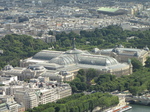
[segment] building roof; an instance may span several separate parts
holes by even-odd
[[[111,57],[107,56],[99,55],[95,55],[90,54],[86,55],[79,55],[78,59],[79,61],[79,63],[84,64],[94,65],[103,66],[107,66],[114,65],[118,63],[117,60]]]
[[[89,54],[89,52],[88,51],[80,50],[75,48],[72,50],[68,50],[64,53],[69,54]]]
[[[1,103],[0,106],[0,111],[8,111],[8,107],[6,103]]]
[[[90,68],[96,69],[102,71],[104,70],[109,71],[110,70],[119,71],[123,68],[130,66],[124,63],[121,64],[121,63],[118,64],[110,66],[102,66],[92,65],[92,66],[88,64],[78,64],[78,67],[85,69]]]
[[[43,50],[39,52],[33,56],[33,59],[48,60],[52,60],[51,59],[60,55],[64,53],[65,52],[59,51],[45,50]]]
[[[131,56],[139,57],[146,53],[147,53],[147,51],[142,49],[132,48],[117,48],[119,47],[115,48],[100,50],[101,55],[102,54],[109,54],[110,52],[114,52],[118,54],[119,55],[125,55],[128,56],[126,55]]]
[[[118,8],[114,8],[104,7],[99,7],[101,8],[97,9],[98,11],[111,12],[115,12],[119,9]]]
[[[101,55],[90,54],[88,51],[80,50],[73,47],[73,49],[65,52],[61,51],[57,51],[45,50],[41,51],[35,55],[34,54],[33,58],[27,59],[26,62],[30,62],[31,59],[34,62],[33,60],[35,60],[35,62],[34,66],[37,65],[41,65],[50,70],[53,70],[53,74],[54,73],[61,71],[77,72],[79,69],[84,68],[94,68],[100,70],[105,69],[109,70],[114,69],[121,69],[127,67],[125,66],[129,67],[128,64],[122,64],[118,62],[115,58],[107,56]],[[36,59],[37,60],[48,60],[45,62],[41,63],[37,63]],[[43,74],[46,76],[52,75],[51,76],[53,75],[49,73],[51,72],[47,72]],[[113,50],[108,50],[111,51]]]
[[[49,63],[55,63],[59,65],[69,65],[74,63],[75,62],[74,59],[73,55],[68,55],[70,54],[67,55],[66,54],[56,57],[49,61]]]
[[[28,69],[35,70],[43,70],[46,69],[42,66],[40,66],[38,65],[39,66],[34,65],[30,65],[29,64]]]

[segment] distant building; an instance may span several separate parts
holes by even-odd
[[[52,35],[45,35],[45,42],[47,43],[56,42],[56,37]]]
[[[114,8],[102,7],[96,10],[98,11],[96,12],[101,13],[113,16],[114,15],[120,15],[127,14],[127,10],[123,9]]]
[[[40,39],[47,43],[56,42],[56,37],[52,35],[42,35],[42,37],[33,37],[36,39]]]

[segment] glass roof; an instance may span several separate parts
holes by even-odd
[[[98,65],[102,66],[113,65],[118,63],[117,60],[111,57],[104,56],[98,55],[80,55],[82,56],[78,57],[80,65],[81,64],[85,64]]]
[[[52,60],[51,59],[61,55],[62,54],[64,53],[61,51],[52,51],[48,50],[44,50],[40,52],[39,52],[33,56],[33,59],[48,60]]]
[[[48,62],[51,63],[55,63],[61,65],[66,65],[73,64],[74,63],[74,59],[73,55],[61,55],[61,56],[54,58]]]

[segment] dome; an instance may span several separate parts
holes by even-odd
[[[68,54],[90,54],[88,51],[84,50],[82,50],[74,48],[73,50],[69,50],[64,53]]]
[[[70,72],[65,71],[60,71],[59,74],[65,76],[71,73],[68,73]]]
[[[66,51],[65,53],[68,54],[77,54],[88,53],[87,51],[83,51],[75,48],[76,49]]]
[[[147,44],[144,49],[144,50],[149,51],[149,47],[148,49]]]
[[[120,43],[119,48],[123,48],[125,47],[121,44]]]
[[[63,55],[58,57],[57,57],[49,61],[49,63],[55,63],[61,65],[66,65],[73,64],[74,63],[74,59],[73,55]]]
[[[135,55],[133,56],[139,57],[141,55],[139,54],[141,53],[137,52],[133,54]]]
[[[8,65],[10,64],[7,65],[2,69],[7,70],[12,70],[13,69],[12,65]]]
[[[101,51],[97,48],[94,48],[92,51],[92,52],[97,53],[99,52],[97,51]]]
[[[106,65],[114,65],[118,63],[118,62],[115,58],[109,57],[107,57],[106,60]]]

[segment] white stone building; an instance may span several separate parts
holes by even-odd
[[[20,66],[25,67],[29,65],[33,65],[35,66],[39,65],[43,66],[47,69],[54,73],[64,71],[72,73],[76,73],[79,69],[84,69],[93,68],[97,70],[101,73],[108,73],[113,74],[119,76],[132,74],[132,67],[131,63],[119,63],[115,58],[108,56],[93,54],[88,53],[90,52],[79,50],[74,47],[72,50],[69,50],[65,52],[61,51],[43,50],[39,52],[32,57],[24,60],[20,60]],[[45,72],[45,73],[41,74],[44,76],[50,77],[50,73]],[[69,73],[67,76],[69,77]],[[61,76],[63,76],[62,74]],[[52,75],[51,77],[53,77]],[[70,78],[71,80],[71,77]]]
[[[38,106],[38,98],[34,92],[32,91],[16,91],[16,93],[14,95],[16,102],[21,103],[19,102],[23,102],[23,103],[25,107],[25,109],[33,108]]]
[[[100,50],[96,50],[95,53],[98,54],[104,55],[112,57],[116,59],[120,62],[127,62],[130,60],[128,59],[134,58],[138,59],[144,66],[145,64],[145,62],[148,56],[149,52],[149,48],[147,46],[142,49],[132,48],[124,48],[124,47],[123,45],[119,45],[119,46],[114,47],[116,48],[104,49]]]
[[[6,86],[2,86],[0,87],[0,91],[2,91],[3,96],[14,96],[15,101],[20,104],[23,104],[25,107],[25,109],[37,107],[40,104],[45,104],[50,102],[54,102],[58,100],[59,99],[69,96],[72,94],[72,90],[69,84],[63,83],[53,83],[49,82],[45,83],[43,82],[27,83],[23,82],[21,83],[19,82],[13,85]],[[12,105],[11,103],[10,105]]]
[[[0,84],[8,85],[12,82],[18,81],[17,76],[7,75],[1,75],[0,78]]]

